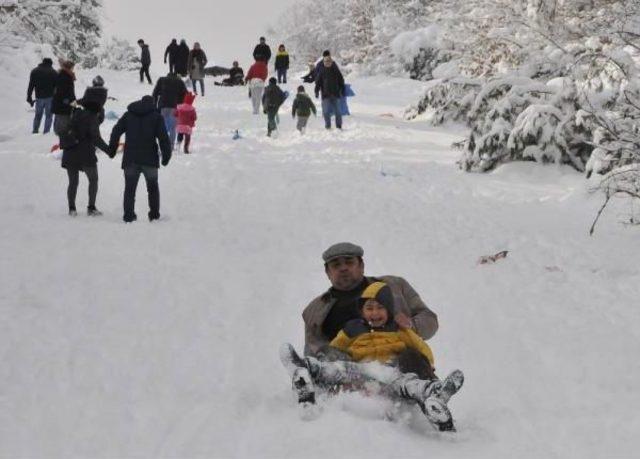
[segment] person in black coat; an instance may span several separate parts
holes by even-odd
[[[77,103],[83,108],[77,108],[70,118],[69,128],[73,135],[73,142],[67,144],[63,150],[61,166],[67,171],[69,181],[67,191],[69,211],[69,216],[77,216],[75,201],[79,180],[79,174],[82,170],[87,176],[89,183],[88,191],[89,195],[87,214],[91,216],[98,216],[103,214],[95,207],[98,188],[98,177],[96,147],[100,149],[111,156],[111,151],[100,135],[99,126],[99,114],[102,108],[98,103],[89,99],[85,101],[81,99]]]
[[[182,103],[187,92],[184,82],[175,73],[170,73],[166,76],[158,79],[152,95],[156,105],[159,109],[164,120],[166,129],[170,139],[172,147],[175,143],[177,134],[176,131],[176,123],[175,110],[178,104]]]
[[[182,77],[186,77],[188,73],[188,61],[190,50],[184,39],[182,39],[176,51],[175,64],[175,72]]]
[[[45,115],[44,134],[48,133],[51,128],[53,119],[52,108],[52,100],[55,89],[57,78],[57,73],[53,68],[53,61],[49,58],[45,58],[30,74],[30,76],[27,93],[27,102],[33,107],[35,103],[35,115],[32,128],[33,134],[38,133],[43,114]],[[35,89],[35,102],[33,99],[33,93]]]
[[[162,157],[162,165],[167,166],[171,158],[172,147],[165,126],[163,118],[157,110],[152,96],[145,96],[141,99],[129,105],[126,112],[118,121],[112,130],[109,148],[115,153],[122,135],[126,134],[126,140],[122,162],[125,179],[124,202],[124,212],[123,221],[132,222],[137,219],[135,212],[135,199],[137,184],[141,173],[144,175],[148,192],[149,209],[148,217],[150,221],[159,219],[160,197],[158,182],[158,171],[159,165],[158,150],[160,149]]]
[[[262,99],[263,111],[267,114],[268,124],[267,136],[271,136],[272,132],[277,129],[277,124],[278,110],[286,98],[286,94],[277,85],[277,81],[275,77],[270,77],[268,86],[265,88]]]
[[[171,42],[167,47],[165,51],[164,58],[164,63],[167,64],[167,56],[169,60],[169,68],[170,66],[169,73],[175,73],[175,64],[178,48],[177,39],[173,38]]]
[[[331,114],[335,114],[335,124],[338,129],[342,129],[342,116],[339,105],[339,100],[344,94],[345,85],[343,76],[341,72],[330,56],[326,56],[323,58],[321,70],[317,72],[315,86],[315,97],[318,98],[319,94],[322,93],[322,106],[326,129],[331,129]]]
[[[258,45],[254,48],[253,54],[254,60],[261,60],[268,64],[272,54],[270,47],[266,43],[265,37],[260,37]]]
[[[68,127],[72,110],[76,100],[75,91],[75,84],[74,63],[70,61],[60,61],[61,67],[57,75],[56,84],[52,101],[52,112],[55,116],[53,128],[55,133],[60,139],[61,146],[64,142],[63,136]]]
[[[143,83],[145,75],[146,76],[148,83],[152,85],[152,80],[150,76],[149,70],[151,63],[151,57],[149,47],[141,38],[137,42],[141,49],[141,55],[140,59],[141,63],[140,76],[140,83]]]
[[[83,96],[81,100],[85,102],[96,103],[100,108],[98,119],[100,125],[103,122],[105,117],[104,109],[108,96],[108,89],[104,85],[104,79],[98,75],[92,80],[92,86],[86,88]]]

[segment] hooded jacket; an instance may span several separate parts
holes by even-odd
[[[158,144],[161,152],[163,164],[167,164],[171,157],[171,143],[168,136],[163,118],[158,111],[151,96],[146,96],[139,100],[129,105],[126,112],[118,121],[112,130],[109,147],[112,151],[116,151],[121,135],[126,134],[124,152],[122,162],[122,169],[131,164],[159,167]]]
[[[295,118],[296,115],[300,117],[310,117],[311,113],[316,114],[316,108],[314,103],[309,96],[305,93],[298,93],[295,98],[292,107],[292,114]]]
[[[378,361],[382,363],[387,363],[407,348],[415,349],[428,359],[432,367],[434,366],[434,357],[431,349],[414,331],[407,329],[400,329],[392,318],[382,327],[372,327],[363,318],[348,321],[345,326],[331,342],[331,346],[349,354],[355,361]]]
[[[265,89],[263,95],[262,103],[265,110],[270,109],[276,109],[280,107],[285,100],[286,96],[282,89],[278,87],[276,83],[270,83]]]
[[[62,159],[61,166],[66,169],[81,169],[95,166],[97,162],[96,151],[96,147],[111,155],[109,147],[102,138],[99,129],[99,113],[102,109],[97,103],[91,102],[83,102],[86,109],[76,109],[70,119],[70,127],[74,136],[78,143],[69,148],[64,149]]]

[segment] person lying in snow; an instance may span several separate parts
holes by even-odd
[[[301,404],[315,404],[315,387],[361,388],[365,382],[376,381],[381,385],[382,393],[395,398],[400,398],[417,403],[430,422],[442,431],[455,430],[447,402],[461,387],[464,377],[461,371],[456,370],[443,380],[438,379],[433,370],[433,352],[415,331],[432,336],[437,329],[437,317],[422,302],[417,294],[404,279],[385,275],[386,280],[364,277],[363,249],[347,242],[331,246],[323,255],[326,272],[333,285],[329,291],[311,303],[304,313],[306,332],[305,358],[300,358],[290,344],[282,345],[280,357],[291,376]],[[383,363],[384,367],[370,365],[371,360]],[[321,339],[333,336],[329,343],[323,344]],[[340,330],[332,333],[340,322]]]

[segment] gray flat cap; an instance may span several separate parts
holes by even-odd
[[[336,258],[343,257],[362,257],[364,253],[363,249],[359,246],[352,243],[346,242],[341,242],[333,245],[323,252],[322,257],[325,263],[327,263],[332,260]]]

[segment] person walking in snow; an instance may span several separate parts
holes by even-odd
[[[99,216],[103,214],[96,208],[96,200],[98,188],[98,176],[96,147],[111,156],[115,155],[115,150],[111,150],[102,138],[99,129],[100,122],[99,118],[102,108],[101,103],[90,96],[86,99],[77,100],[78,105],[70,119],[68,128],[73,134],[73,141],[68,142],[64,145],[61,166],[67,171],[68,179],[67,195],[69,215],[75,217],[77,213],[76,206],[76,197],[80,171],[84,172],[89,181],[87,215],[92,216]]]
[[[190,51],[189,47],[184,39],[182,39],[176,50],[175,63],[175,73],[184,78],[188,75],[188,62]]]
[[[308,120],[312,112],[315,117],[317,113],[316,107],[310,97],[306,94],[304,86],[300,85],[297,89],[297,94],[292,105],[292,116],[294,119],[298,117],[296,129],[302,134],[305,132]]]
[[[75,64],[71,61],[67,60],[60,60],[60,69],[56,80],[56,84],[52,100],[52,113],[55,115],[53,127],[55,134],[60,138],[60,147],[64,148],[64,136],[69,124],[71,115],[76,98],[75,93],[75,83],[76,77],[74,71]]]
[[[164,63],[167,64],[167,57],[169,62],[169,73],[176,73],[176,59],[179,46],[178,47],[177,39],[173,38],[171,42],[167,47],[164,54]]]
[[[184,153],[188,154],[190,153],[189,149],[193,130],[197,117],[197,113],[193,104],[197,95],[190,93],[186,93],[183,103],[177,106],[175,113],[177,120],[178,141],[179,145],[184,140]]]
[[[322,93],[322,109],[326,129],[331,129],[331,115],[335,115],[335,124],[337,129],[342,129],[342,116],[339,104],[340,98],[344,95],[345,85],[343,76],[337,65],[333,61],[330,55],[323,57],[322,65],[320,69],[316,74],[315,91],[315,97],[318,98],[319,94]]]
[[[137,42],[141,49],[141,55],[140,60],[141,64],[140,75],[140,83],[144,83],[144,77],[146,76],[148,83],[152,85],[152,80],[150,76],[149,70],[151,63],[151,57],[149,47],[144,41],[143,39],[139,39]]]
[[[204,82],[205,74],[204,70],[207,63],[207,58],[205,53],[198,42],[194,42],[194,49],[190,53],[188,59],[188,65],[190,77],[192,84],[193,91],[197,96],[196,82],[200,81],[201,91],[201,95],[205,96],[205,89]]]
[[[105,118],[104,107],[108,98],[108,89],[104,85],[105,83],[103,78],[99,75],[92,80],[92,86],[86,88],[82,100],[85,102],[95,103],[100,109],[98,115],[99,124],[102,124]]]
[[[260,58],[251,66],[245,78],[245,83],[247,83],[249,87],[249,95],[251,99],[253,108],[253,114],[259,114],[260,106],[266,81],[268,77],[268,70],[266,62]]]
[[[287,82],[287,73],[290,64],[289,55],[285,48],[284,44],[280,44],[278,50],[275,60],[275,68],[277,76],[277,81],[279,85],[281,83],[286,84]]]
[[[45,116],[44,128],[43,133],[46,134],[50,131],[53,120],[52,107],[53,95],[55,90],[58,74],[53,68],[53,61],[49,58],[44,58],[42,62],[36,68],[31,71],[29,81],[27,92],[27,102],[33,107],[35,103],[35,114],[32,127],[32,133],[37,134],[39,130],[43,115]],[[35,98],[37,99],[33,100],[33,93],[35,89]]]
[[[266,43],[266,37],[260,37],[259,44],[255,46],[253,53],[253,57],[255,61],[263,60],[267,65],[272,55],[270,47]]]
[[[118,120],[111,133],[109,147],[112,152],[116,151],[122,134],[126,135],[122,164],[125,179],[124,202],[124,213],[123,220],[128,223],[137,220],[135,212],[135,202],[136,190],[140,175],[144,175],[148,193],[149,210],[148,217],[150,222],[160,218],[160,195],[158,181],[158,171],[160,164],[159,149],[162,157],[161,164],[167,166],[171,158],[172,148],[162,116],[158,112],[152,96],[145,96],[141,99],[129,105],[125,114]]]
[[[277,122],[278,110],[286,98],[285,93],[277,85],[277,81],[275,77],[271,77],[269,80],[269,85],[265,88],[262,101],[263,106],[263,110],[267,115],[268,123],[267,136],[271,136],[273,131],[277,130]]]
[[[176,123],[175,110],[178,104],[182,102],[187,92],[184,82],[174,73],[170,73],[166,76],[162,77],[157,80],[152,96],[164,120],[166,129],[172,146],[172,149],[175,144],[176,140]]]

